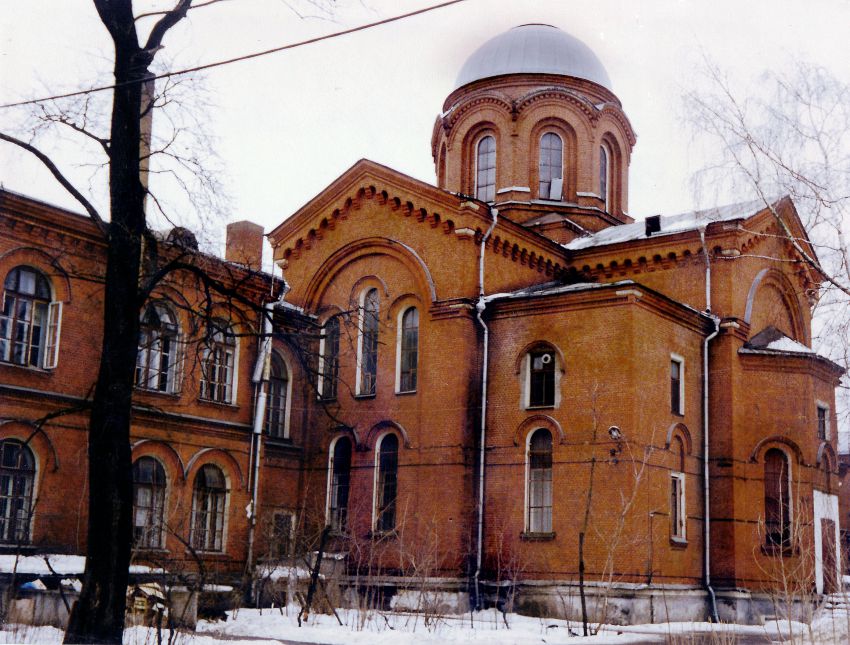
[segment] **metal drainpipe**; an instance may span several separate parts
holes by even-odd
[[[263,336],[257,361],[252,377],[257,393],[255,401],[253,430],[252,435],[252,453],[253,469],[251,499],[249,518],[249,528],[247,544],[247,557],[246,566],[250,567],[252,563],[255,531],[262,442],[261,438],[265,417],[272,345],[273,317],[275,307],[283,302],[290,289],[284,278],[280,296],[278,301],[266,303],[263,313]]]
[[[709,464],[709,344],[720,332],[719,319],[712,315],[715,327],[714,331],[704,339],[703,350],[703,453],[704,465],[703,469],[704,485],[704,583],[710,597],[711,618],[715,622],[719,622],[715,593],[711,584],[710,561],[710,487]],[[710,258],[705,241],[705,227],[701,227],[700,232],[700,238],[706,266],[705,271],[705,284],[706,312],[711,315],[711,273]]]
[[[474,582],[476,610],[481,608],[479,581],[483,556],[483,536],[485,477],[484,471],[485,465],[486,419],[488,372],[489,337],[489,330],[482,317],[486,307],[486,303],[484,287],[484,260],[486,243],[497,223],[498,210],[487,205],[492,219],[490,226],[482,238],[481,242],[479,260],[479,298],[476,304],[476,317],[483,331],[482,381],[480,422],[479,475],[477,537],[476,569],[473,578]]]

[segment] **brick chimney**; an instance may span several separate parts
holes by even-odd
[[[255,270],[260,270],[262,265],[262,257],[264,230],[262,226],[249,221],[245,220],[236,222],[227,225],[225,260],[246,265]]]

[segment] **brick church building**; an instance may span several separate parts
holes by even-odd
[[[749,622],[771,613],[779,578],[795,575],[805,593],[833,591],[839,572],[838,468],[834,391],[843,369],[811,350],[811,311],[821,279],[781,232],[787,226],[810,254],[815,254],[789,197],[635,221],[628,210],[629,160],[637,138],[601,62],[583,43],[550,25],[523,25],[491,39],[466,61],[434,124],[432,141],[436,186],[362,159],[267,235],[290,290],[257,273],[243,282],[252,299],[273,305],[280,332],[270,353],[228,325],[256,331],[263,325],[258,315],[218,326],[196,362],[177,349],[191,333],[180,309],[156,299],[143,310],[134,437],[138,561],[182,556],[186,545],[221,571],[238,571],[251,560],[279,558],[318,544],[335,554],[342,586],[368,585],[398,599],[422,581],[463,603],[512,602],[524,611],[577,615],[581,588],[600,620],[627,622],[714,617]],[[97,365],[99,285],[83,276],[95,267],[103,242],[85,219],[11,193],[1,193],[0,278],[5,280],[0,333],[1,541],[10,546],[80,552],[84,543],[85,415],[74,412],[35,424],[31,420],[85,398]],[[234,224],[228,259],[208,262],[240,281],[239,266],[258,262],[257,228]],[[270,356],[268,377],[258,366]]]

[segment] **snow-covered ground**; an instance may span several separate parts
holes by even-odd
[[[400,645],[454,643],[484,643],[491,645],[559,643],[624,644],[646,642],[655,635],[656,640],[691,645],[691,634],[715,634],[708,642],[729,644],[761,638],[803,645],[836,645],[850,642],[850,613],[822,614],[812,625],[784,621],[755,626],[701,623],[672,623],[601,628],[596,635],[581,637],[581,624],[561,620],[536,618],[511,614],[506,615],[507,625],[499,611],[484,611],[460,616],[442,617],[426,621],[424,615],[381,612],[340,611],[341,627],[334,616],[314,615],[300,628],[297,623],[297,609],[241,609],[224,621],[201,621],[196,633],[180,633],[174,645],[211,645],[224,642],[230,645],[270,645],[286,641],[348,645]],[[8,624],[0,633],[0,643],[60,643],[63,635],[60,630],[49,627],[37,628]],[[154,630],[138,627],[126,630],[124,642],[128,645],[155,645],[158,639]],[[163,643],[169,635],[163,633]]]

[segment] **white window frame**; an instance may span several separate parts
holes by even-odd
[[[612,167],[612,156],[610,146],[605,140],[600,143],[600,180],[602,177],[602,163],[604,158],[605,163],[604,174],[605,184],[604,189],[600,185],[600,197],[604,200],[603,209],[606,212],[610,212],[612,192],[612,182],[613,178]]]
[[[479,137],[475,142],[474,151],[475,164],[474,165],[474,182],[473,182],[475,198],[488,203],[495,201],[498,163],[498,147],[495,135],[491,132],[486,132]],[[493,140],[494,150],[493,179],[492,184],[488,183],[483,186],[487,190],[483,196],[479,196],[479,189],[478,176],[480,156],[480,147],[484,140],[489,137]],[[492,199],[486,199],[489,195],[491,185],[492,187]]]
[[[521,372],[520,376],[521,386],[521,405],[522,409],[531,410],[544,409],[557,409],[560,407],[561,397],[560,385],[562,368],[559,352],[553,347],[548,347],[544,346],[533,349],[527,351],[521,362]],[[552,354],[554,365],[554,397],[552,405],[536,406],[532,406],[530,401],[531,391],[531,374],[532,370],[531,357],[535,353],[548,353]]]
[[[149,458],[155,461],[162,468],[165,482],[163,488],[163,496],[161,514],[162,521],[159,525],[159,535],[158,540],[159,546],[155,547],[134,545],[135,550],[150,551],[162,551],[166,550],[166,540],[167,536],[166,531],[167,516],[169,501],[169,495],[171,488],[168,474],[168,470],[163,462],[155,456],[150,454],[143,454],[133,460],[131,468],[135,466],[137,461],[142,459]],[[136,494],[136,483],[134,480],[133,485],[133,532],[135,532]]]
[[[373,533],[383,532],[383,530],[379,530],[377,525],[379,517],[378,500],[378,494],[380,479],[380,457],[381,453],[380,449],[383,442],[387,436],[391,435],[395,436],[398,445],[396,463],[396,493],[394,502],[396,503],[393,531],[398,530],[398,509],[399,473],[401,449],[401,439],[391,431],[386,431],[377,438],[375,446],[372,505],[372,519],[371,524]]]
[[[395,394],[417,392],[419,384],[419,344],[420,334],[419,334],[421,315],[417,319],[417,342],[416,349],[417,353],[416,376],[416,385],[413,389],[401,390],[401,380],[403,329],[403,319],[406,313],[412,309],[417,309],[417,314],[420,313],[415,305],[411,305],[402,309],[399,313],[397,317],[396,350],[395,373]]]
[[[328,451],[328,466],[326,490],[325,517],[325,526],[331,525],[331,511],[332,493],[334,485],[333,479],[334,469],[334,455],[336,446],[340,440],[345,439],[351,444],[351,458],[353,462],[354,450],[354,442],[348,437],[343,435],[335,438],[331,441]],[[348,506],[350,506],[351,482],[351,475],[353,468],[353,464],[349,463],[349,493]],[[374,507],[375,503],[373,500],[373,517],[374,515]]]
[[[148,306],[167,309],[169,314],[175,321],[176,332],[170,338],[173,346],[170,353],[167,366],[167,386],[165,390],[159,390],[158,388],[149,386],[152,375],[158,375],[161,370],[161,350],[156,350],[160,353],[159,366],[152,374],[150,362],[150,354],[155,342],[150,337],[147,346],[141,346],[141,342],[137,349],[136,368],[134,376],[134,385],[137,389],[156,394],[179,394],[180,379],[179,374],[182,367],[182,347],[179,320],[173,313],[170,308],[160,303],[151,303],[144,308],[143,319],[146,314]],[[144,374],[147,380],[146,385],[138,381],[138,372],[140,368],[140,359],[143,364]],[[161,348],[161,339],[166,335],[157,334],[157,346]],[[140,321],[140,334],[146,327],[145,323]]]
[[[374,289],[378,294],[378,307],[377,311],[378,327],[380,327],[380,291],[377,287],[371,286],[367,286],[361,292],[359,298],[358,327],[355,385],[355,390],[356,396],[371,397],[377,395],[377,385],[378,369],[377,362],[378,358],[376,350],[375,392],[362,392],[363,382],[362,376],[363,370],[363,344],[365,332],[365,307],[367,294]],[[379,335],[379,328],[375,333]]]
[[[549,532],[534,531],[531,527],[531,509],[530,500],[531,490],[530,486],[531,482],[530,447],[531,439],[534,434],[540,430],[544,430],[548,432],[552,441],[552,457],[554,465],[554,436],[551,430],[545,427],[538,427],[529,432],[526,437],[525,444],[525,478],[524,476],[525,487],[524,502],[525,532],[529,534],[544,534]],[[554,496],[555,492],[554,481],[554,467],[550,466],[551,475],[550,486],[551,503],[549,520],[552,526],[550,532],[554,532]]]
[[[331,316],[324,322],[319,343],[319,366],[317,378],[316,394],[317,400],[330,401],[335,400],[338,395],[337,391],[339,375],[339,336],[341,329],[338,316]],[[337,339],[336,362],[336,373],[334,377],[337,381],[334,388],[333,396],[324,397],[324,388],[327,368],[326,341],[327,325],[332,320],[336,320],[338,333]],[[360,377],[358,369],[356,378]]]
[[[819,423],[818,414],[818,410],[824,410],[825,416],[825,432],[824,441],[830,441],[832,433],[831,430],[830,416],[831,410],[830,405],[821,401],[816,399],[816,423]],[[816,427],[816,432],[819,430]],[[820,437],[818,437],[819,441]]]
[[[224,494],[225,498],[223,512],[221,536],[221,545],[220,549],[207,549],[195,547],[194,542],[195,538],[196,516],[197,509],[196,504],[197,501],[195,493],[195,479],[192,484],[192,498],[191,507],[189,544],[199,553],[217,553],[226,554],[227,552],[229,521],[229,510],[233,491],[231,479],[226,469],[216,462],[207,462],[200,465],[195,474],[196,479],[200,470],[206,465],[210,464],[218,468],[222,473],[225,483],[225,490]]]
[[[268,438],[275,439],[290,439],[290,423],[293,381],[293,372],[287,359],[280,352],[274,352],[274,358],[280,361],[287,373],[286,397],[284,409],[283,436],[271,435],[267,430],[270,429],[270,420],[268,416],[268,408],[271,397],[271,370],[269,373],[269,380],[266,385],[267,389],[267,410],[265,411],[266,417],[263,430]]]
[[[13,316],[9,317],[2,315],[7,290],[3,289],[0,300],[0,319],[6,319],[8,327],[8,335],[4,339],[8,344],[10,357],[8,361],[0,356],[0,361],[9,363],[16,366],[50,370],[55,369],[58,365],[63,305],[62,301],[54,300],[55,295],[52,283],[39,269],[28,265],[18,265],[9,270],[4,277],[4,281],[12,271],[24,269],[36,274],[43,278],[50,293],[47,302],[33,295],[31,299],[32,307],[31,319],[28,323],[27,356],[25,363],[16,363],[11,359],[14,348],[14,331],[12,327]],[[29,359],[32,348],[32,336],[33,320],[36,302],[46,304],[44,327],[42,331],[41,356],[37,365],[31,364]]]
[[[214,343],[225,352],[232,347],[233,363],[231,371],[231,379],[226,390],[229,395],[225,400],[218,400],[199,395],[200,400],[207,402],[233,406],[237,405],[237,400],[239,377],[240,341],[239,336],[234,333],[233,338],[234,343],[231,347],[225,343]],[[209,359],[210,352],[216,348],[214,347],[204,348],[202,360],[201,375],[202,390],[205,390],[204,384],[206,380],[203,366]],[[228,332],[232,332],[232,324],[228,323],[226,330]],[[209,390],[208,384],[205,389]]]
[[[554,201],[562,201],[564,166],[564,141],[560,134],[551,130],[547,130],[541,134],[538,143],[538,190],[539,198]],[[542,169],[543,139],[548,135],[553,135],[559,140],[561,152],[560,157],[560,177],[549,177],[548,194],[544,196],[539,188],[542,181]],[[553,188],[557,186],[557,194],[553,197]]]
[[[673,481],[679,482],[677,490],[678,494],[676,501],[678,514],[679,525],[677,527],[673,521],[674,517],[672,515],[673,508],[671,508],[671,539],[678,541],[687,541],[687,535],[686,495],[685,480],[685,473],[674,470],[671,474],[671,487]]]
[[[670,390],[670,382],[672,377],[670,373],[670,363],[675,362],[679,364],[679,401],[678,410],[673,410],[672,401],[670,407],[671,413],[681,416],[685,416],[685,358],[679,354],[671,353],[669,362],[667,365],[667,385]]]

